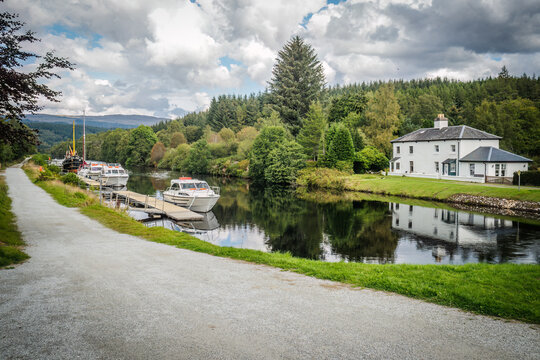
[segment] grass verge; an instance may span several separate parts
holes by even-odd
[[[342,190],[366,192],[386,195],[445,201],[449,200],[454,194],[464,194],[516,200],[540,202],[540,189],[523,188],[519,191],[517,187],[505,186],[497,186],[456,181],[407,177],[374,175],[349,175],[335,170],[320,168],[302,170],[297,180],[298,185],[314,188]]]
[[[363,287],[392,292],[434,303],[458,308],[480,314],[488,315],[540,324],[540,265],[490,264],[444,265],[380,265],[356,263],[329,263],[293,257],[289,254],[279,253],[266,253],[259,251],[217,246],[200,240],[189,235],[158,227],[148,228],[125,214],[94,203],[81,204],[82,213],[119,232],[143,238],[147,240],[213,255],[267,265],[319,278],[341,282],[357,287]],[[45,190],[50,192],[53,197],[63,199],[65,192],[58,190],[52,192],[51,188],[59,185],[50,184],[46,186],[41,185]]]
[[[0,176],[0,247],[0,268],[17,263],[19,263],[29,258],[29,256],[21,250],[25,244],[20,233],[17,228],[15,222],[15,218],[11,210],[11,200],[7,194],[8,188],[3,176]]]

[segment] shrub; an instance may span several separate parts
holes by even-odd
[[[540,171],[536,170],[534,171],[525,171],[521,172],[521,178],[520,183],[521,185],[525,185],[540,186]],[[513,176],[513,183],[514,185],[518,185],[518,173],[516,172]]]
[[[34,154],[31,159],[34,163],[41,166],[46,166],[47,164],[48,156],[44,154]]]
[[[44,171],[40,172],[39,177],[38,175],[37,181],[45,181],[52,180],[56,178],[56,175],[48,169],[46,168]]]
[[[310,189],[329,188],[339,190],[343,190],[345,186],[344,178],[347,174],[335,169],[325,168],[314,168],[312,169],[303,169],[298,172],[297,183],[299,185],[304,186]]]
[[[51,171],[51,173],[55,174],[59,174],[61,170],[61,168],[55,165],[51,165],[47,166],[47,169]]]
[[[65,184],[69,184],[77,186],[79,185],[80,181],[76,174],[72,173],[69,173],[61,177],[61,181]]]
[[[268,156],[267,166],[264,172],[264,178],[268,183],[285,184],[293,183],[299,170],[305,166],[305,156],[303,153],[303,148],[297,143],[293,141],[287,141],[287,142],[280,144],[272,150]]]

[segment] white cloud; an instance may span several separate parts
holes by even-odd
[[[349,83],[382,79],[445,76],[468,80],[497,74],[503,64],[508,66],[512,74],[533,73],[540,67],[540,12],[534,0],[507,1],[497,0],[474,2],[464,0],[446,1],[416,0],[351,0],[326,6],[324,0],[230,0],[226,1],[206,0],[191,1],[163,0],[156,2],[144,0],[93,1],[37,0],[6,0],[3,5],[7,11],[20,13],[22,19],[43,41],[28,48],[41,54],[52,48],[78,65],[73,72],[61,71],[62,79],[50,79],[45,83],[64,94],[61,103],[46,103],[45,112],[72,114],[80,114],[85,105],[91,114],[131,113],[176,115],[184,108],[190,111],[207,107],[212,97],[224,93],[243,94],[258,84],[262,90],[269,79],[279,49],[295,34],[300,34],[315,48],[322,63],[328,84]],[[220,61],[224,56],[233,59],[232,64],[225,66]],[[24,70],[32,69],[35,65],[26,63]]]

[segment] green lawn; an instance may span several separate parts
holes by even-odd
[[[15,218],[11,210],[11,200],[7,194],[8,189],[3,176],[0,176],[0,267],[4,267],[15,263],[19,263],[30,257],[20,249],[25,245],[15,223]]]
[[[379,194],[438,200],[448,200],[453,194],[466,194],[509,199],[540,202],[540,188],[523,188],[519,190],[514,186],[496,186],[455,181],[407,177],[374,175],[349,175],[326,169],[309,169],[301,172],[297,181],[299,185],[309,186],[315,188],[324,188],[355,191],[370,192]]]
[[[476,313],[520,320],[532,323],[540,323],[540,265],[518,265],[510,264],[494,265],[488,264],[452,265],[380,265],[356,263],[330,263],[293,257],[289,254],[277,253],[265,253],[260,251],[216,246],[186,234],[159,227],[148,228],[123,213],[99,205],[90,201],[79,204],[82,213],[119,232],[137,236],[148,240],[198,252],[272,266],[319,278],[341,282],[356,287],[362,287],[388,291],[435,303],[458,308]],[[37,183],[56,199],[69,205],[74,203],[64,199],[72,192],[52,189],[61,185]],[[72,194],[79,191],[74,189]]]

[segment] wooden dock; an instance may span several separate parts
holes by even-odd
[[[77,175],[81,181],[85,182],[86,184],[90,186],[97,187],[99,188],[100,184],[99,181],[94,180],[78,175]]]
[[[112,191],[112,196],[116,196],[123,199],[129,204],[135,203],[141,206],[144,206],[145,212],[149,213],[162,214],[176,221],[195,221],[203,219],[203,215],[201,215],[189,210],[173,204],[156,198],[130,191]]]

